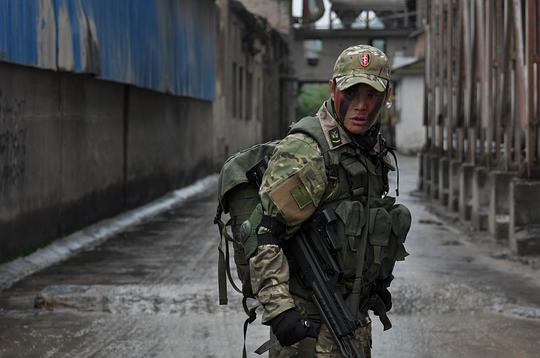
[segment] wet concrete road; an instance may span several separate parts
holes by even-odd
[[[211,194],[196,196],[177,209],[160,216],[148,223],[137,226],[97,247],[33,275],[0,292],[0,357],[241,357],[242,325],[244,318],[239,295],[229,291],[229,306],[217,306],[217,230],[212,223],[215,210],[215,195]],[[398,264],[392,288],[394,307],[389,315],[394,327],[383,334],[380,322],[374,322],[374,357],[540,357],[540,273],[537,259],[526,261],[512,257],[482,234],[471,233],[468,228],[433,214],[435,208],[411,193],[416,185],[416,158],[401,157],[401,200],[410,207],[413,214],[413,225],[406,244],[410,255],[405,262]],[[255,321],[248,333],[248,351],[252,351],[267,338],[267,329]]]

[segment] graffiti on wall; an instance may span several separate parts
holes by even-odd
[[[16,184],[22,180],[25,171],[26,143],[26,129],[21,128],[21,115],[24,104],[24,100],[7,97],[0,89],[0,193],[4,193]]]

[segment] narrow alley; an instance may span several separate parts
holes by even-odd
[[[388,331],[372,311],[372,358],[540,358],[540,0],[8,0],[0,0],[0,358],[143,358],[242,357],[244,343],[248,357],[256,357],[255,350],[271,337],[269,327],[261,324],[262,313],[272,325],[273,338],[303,352],[331,352],[345,339],[355,356],[369,355],[368,330],[359,329],[369,306],[383,316],[386,309],[393,327]],[[244,333],[246,317],[241,297],[228,282],[228,305],[221,305],[224,271],[218,252],[220,236],[214,221],[219,197],[232,225],[236,259],[252,258],[249,287],[265,307],[257,307],[258,317]],[[333,276],[323,304],[309,281],[309,265],[322,267],[310,277]],[[295,230],[327,239],[307,242],[301,252],[285,242]],[[316,326],[320,318],[325,327],[344,323],[333,336]],[[393,196],[399,186],[398,206],[384,195]],[[331,308],[340,319],[327,316]]]
[[[229,289],[229,306],[218,306],[217,257],[218,231],[212,223],[216,207],[215,185],[210,185],[205,191],[193,196],[181,205],[158,216],[146,223],[135,226],[100,245],[28,277],[0,293],[0,357],[240,357],[243,343],[242,327],[245,317],[238,294]],[[536,357],[540,349],[540,278],[538,261],[519,258],[485,237],[453,222],[451,216],[434,214],[437,208],[415,191],[418,171],[417,158],[401,156],[400,200],[412,209],[413,223],[406,247],[410,255],[405,262],[398,263],[391,289],[394,305],[389,315],[394,327],[383,333],[381,323],[373,316],[373,356],[378,357]],[[257,320],[249,327],[247,342],[249,356],[257,356],[252,352],[267,339],[268,329]]]

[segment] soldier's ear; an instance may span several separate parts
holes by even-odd
[[[390,84],[388,84],[388,85],[385,96],[384,100],[384,104],[385,103],[390,100],[391,96],[392,96],[393,90]]]
[[[330,94],[332,100],[334,100],[334,80],[332,79],[328,81]]]

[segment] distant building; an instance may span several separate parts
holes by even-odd
[[[0,149],[0,262],[30,251],[66,234],[146,202],[213,172],[213,134],[213,107],[216,79],[217,8],[213,0],[51,1],[29,0],[22,1],[0,0]]]
[[[54,239],[153,199],[215,171],[230,154],[256,143],[282,137],[294,116],[296,89],[289,53],[289,36],[291,24],[290,0],[246,1],[248,8],[238,0],[149,0],[111,1],[101,0],[53,1],[29,0],[25,1],[0,0],[0,86],[0,262],[39,247]]]
[[[215,162],[218,166],[230,155],[253,144],[283,137],[289,124],[294,118],[296,88],[289,57],[290,1],[252,1],[218,0],[217,4],[220,10],[217,62],[216,97],[214,104],[214,144]]]
[[[395,84],[394,92],[395,98],[395,116],[393,120],[395,145],[400,152],[410,154],[419,152],[423,148],[425,137],[425,130],[423,122],[424,108],[424,59],[418,60],[415,59],[392,69],[392,78]]]

